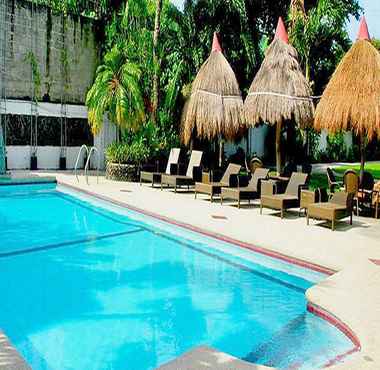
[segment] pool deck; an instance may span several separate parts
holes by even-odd
[[[0,369],[11,370],[31,370],[30,366],[26,364],[23,358],[19,355],[17,351],[9,341],[5,334],[0,330]]]
[[[221,207],[220,202],[210,203],[207,196],[199,195],[196,201],[193,193],[186,191],[175,193],[171,190],[152,189],[148,184],[125,183],[109,181],[101,177],[98,185],[95,177],[90,177],[90,185],[86,184],[85,179],[81,176],[78,183],[72,173],[44,172],[39,174],[56,176],[58,183],[63,184],[131,208],[140,210],[176,224],[232,241],[244,248],[249,248],[306,266],[333,274],[324,281],[308,290],[307,297],[314,311],[328,319],[345,330],[360,350],[346,359],[344,363],[332,362],[332,368],[341,369],[380,369],[380,267],[371,261],[380,261],[380,221],[368,218],[355,217],[352,227],[345,221],[338,223],[336,231],[332,232],[326,223],[312,221],[311,226],[307,226],[305,217],[298,217],[298,211],[289,212],[282,221],[278,212],[264,209],[262,216],[257,203],[240,209],[227,203]],[[200,347],[161,368],[165,370],[200,369],[265,369],[265,368],[233,359],[214,350]]]

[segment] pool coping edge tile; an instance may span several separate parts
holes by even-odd
[[[267,248],[261,247],[245,242],[217,233],[183,222],[131,205],[126,202],[120,201],[107,196],[96,193],[59,180],[58,179],[57,184],[112,204],[159,220],[200,234],[209,237],[264,255],[301,267],[326,274],[330,277],[339,271],[317,264],[280,253]],[[324,367],[332,367],[353,353],[361,351],[361,347],[360,342],[356,334],[350,328],[347,324],[332,313],[322,307],[315,304],[308,298],[307,310],[311,313],[327,321],[343,333],[353,343],[353,349],[342,354],[338,354],[327,363]],[[261,366],[256,364],[253,366]]]

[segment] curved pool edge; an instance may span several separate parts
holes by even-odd
[[[353,348],[341,354],[336,355],[336,356],[323,365],[323,368],[331,367],[340,363],[344,360],[349,356],[361,350],[361,344],[358,338],[351,328],[345,323],[338,318],[330,312],[323,308],[309,301],[307,305],[307,310],[314,315],[319,317],[324,320],[328,322],[342,332],[353,344]]]
[[[337,271],[327,267],[280,253],[267,248],[261,247],[201,228],[152,212],[143,209],[98,193],[68,184],[59,180],[57,184],[98,199],[156,219],[203,235],[209,237],[258,253],[292,264],[328,275],[326,279],[310,288],[306,292],[306,298],[308,302],[307,309],[309,312],[325,320],[335,327],[350,339],[353,344],[353,348],[342,354],[338,354],[323,366],[331,368],[345,360],[351,355],[364,350],[359,337],[343,319],[340,319],[340,314],[335,314],[327,308],[329,305],[319,304],[315,303],[313,299],[313,290],[323,284],[328,280],[339,274]],[[253,369],[259,369],[263,365],[251,364]],[[221,355],[230,356],[228,354],[215,350],[213,350]],[[223,369],[223,367],[218,367],[215,362],[213,369]],[[271,369],[267,366],[266,369]]]
[[[351,265],[313,286],[306,291],[306,296],[310,310],[331,323],[344,333],[352,342],[354,346],[353,350],[339,356],[327,363],[326,367],[337,369],[380,369],[380,318],[379,314],[380,300],[379,288],[380,284],[380,267],[369,260],[366,261],[353,261]],[[355,354],[352,358],[346,359],[349,354]],[[344,363],[340,362],[345,359]]]
[[[291,256],[263,247],[255,245],[235,239],[225,235],[217,233],[180,221],[140,208],[104,195],[99,194],[58,180],[57,184],[70,189],[112,204],[121,207],[123,207],[131,211],[136,212],[169,224],[180,227],[187,230],[224,242],[270,257],[307,269],[328,275],[332,275],[337,272],[337,271],[327,267],[308,261]]]

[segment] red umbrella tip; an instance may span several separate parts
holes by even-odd
[[[289,40],[288,35],[286,30],[285,25],[282,19],[282,17],[279,17],[279,18],[276,31],[275,38],[279,38],[286,43],[289,43]]]
[[[222,49],[220,45],[218,37],[216,32],[214,32],[213,39],[212,47],[212,51],[222,52]]]
[[[370,37],[367,23],[365,17],[363,16],[360,21],[360,25],[357,39],[360,40],[366,40],[370,41]]]

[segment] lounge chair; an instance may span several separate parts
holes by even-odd
[[[380,181],[378,181],[374,186],[373,194],[372,205],[374,207],[375,211],[375,216],[376,220],[378,218],[380,203]]]
[[[368,171],[364,171],[362,178],[360,180],[358,195],[358,200],[361,206],[361,208],[369,210],[371,209],[373,201],[373,197],[375,182],[373,175],[369,172]]]
[[[283,218],[285,210],[292,208],[299,207],[300,205],[300,192],[302,188],[306,188],[306,184],[308,179],[308,174],[293,172],[287,186],[284,194],[265,195],[261,195],[260,214],[262,214],[262,208],[268,208],[281,211],[281,218]]]
[[[170,175],[177,173],[178,169],[180,153],[180,149],[178,148],[175,148],[171,149],[166,168],[165,174]],[[141,171],[140,174],[140,186],[144,181],[146,182],[150,182],[152,186],[153,187],[155,183],[156,184],[161,184],[161,181],[163,173],[158,171],[154,172],[145,171]]]
[[[336,188],[340,189],[341,188],[343,187],[343,182],[341,181],[337,181],[337,180],[333,171],[329,166],[326,170],[329,189],[330,193],[334,193]]]
[[[353,194],[353,202],[355,203],[357,216],[359,216],[360,209],[359,204],[359,199],[358,195],[359,189],[359,177],[355,171],[353,170],[349,170],[345,171],[343,179],[345,191],[348,193]]]
[[[219,182],[209,182],[211,183],[196,182],[195,187],[195,199],[198,193],[206,194],[210,195],[211,202],[213,202],[214,196],[220,194],[222,187],[230,187],[230,179],[232,175],[238,175],[241,169],[241,165],[235,164],[230,163],[227,168],[222,178]]]
[[[353,204],[353,193],[350,193],[343,191],[340,192],[334,193],[332,197],[329,202],[322,203],[318,203],[310,204],[307,209],[307,225],[309,225],[309,219],[312,218],[322,220],[326,220],[331,222],[331,227],[334,232],[335,226],[336,221],[350,216],[350,223],[352,226]]]
[[[243,187],[238,186],[237,188],[227,187],[223,187],[221,190],[221,205],[225,199],[236,200],[238,201],[238,209],[240,206],[241,200],[248,200],[248,201],[260,198],[260,184],[262,180],[264,180],[268,177],[269,169],[261,168],[256,168],[256,169],[251,178],[247,186]]]
[[[182,186],[186,186],[188,187],[194,185],[196,180],[195,177],[197,170],[199,171],[203,154],[203,151],[197,151],[193,150],[190,159],[187,170],[185,175],[173,175],[163,174],[161,178],[161,191],[164,185],[170,187],[174,187],[174,191],[177,192],[177,188]]]

